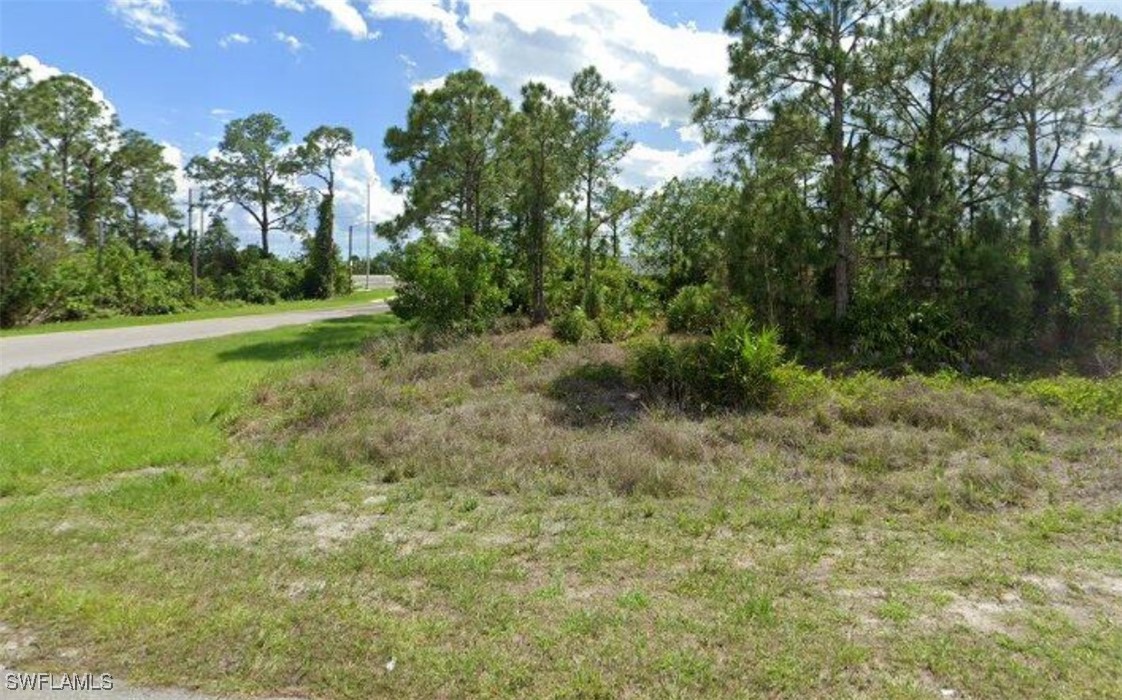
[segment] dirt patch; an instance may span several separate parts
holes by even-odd
[[[231,546],[243,548],[247,548],[257,543],[264,534],[257,525],[246,521],[227,519],[221,519],[210,522],[186,524],[175,529],[176,534],[179,539],[190,541],[206,541],[221,546]]]
[[[408,555],[419,549],[434,546],[440,543],[441,537],[434,532],[395,530],[386,533],[384,539],[387,543],[395,546],[399,555]]]
[[[854,589],[839,589],[834,592],[834,596],[840,599],[840,607],[853,615],[863,628],[874,629],[882,627],[882,621],[875,615],[874,610],[888,599],[888,594],[884,589],[876,587],[866,587]]]
[[[297,600],[315,597],[324,591],[327,586],[327,581],[320,579],[311,580],[309,579],[297,579],[297,580],[285,582],[281,587],[285,596],[291,600]]]
[[[313,547],[320,550],[330,550],[373,529],[381,517],[380,515],[350,515],[342,513],[325,511],[306,514],[298,517],[293,522],[294,527],[303,534],[311,536]]]
[[[1008,618],[1024,611],[1025,605],[1015,593],[1007,593],[998,600],[974,600],[955,595],[953,600],[945,609],[946,614],[976,631],[988,634],[1003,634],[1013,637],[1017,631],[1016,624]]]
[[[37,640],[34,634],[18,630],[0,621],[0,664],[11,664],[19,661],[30,653]]]

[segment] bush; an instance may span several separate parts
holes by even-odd
[[[915,301],[893,295],[879,298],[864,298],[855,304],[847,321],[852,350],[859,365],[882,367],[905,365],[924,370],[947,368],[957,369],[964,365],[975,345],[975,335],[970,325],[963,320],[947,305],[931,301]]]
[[[1071,329],[1069,334],[1071,343],[1077,351],[1087,353],[1102,347],[1114,346],[1120,351],[1122,342],[1122,253],[1109,253],[1099,257],[1092,262],[1082,285],[1072,291],[1068,306]]]
[[[597,332],[600,339],[604,342],[617,342],[634,337],[648,330],[653,324],[651,317],[644,312],[636,312],[630,315],[616,313],[604,314],[597,318],[595,322]]]
[[[551,325],[554,336],[563,342],[573,344],[594,340],[600,336],[596,324],[589,320],[583,309],[577,306],[554,318]]]
[[[447,242],[441,242],[430,234],[406,245],[396,271],[398,284],[395,289],[396,298],[390,301],[392,311],[404,320],[415,320],[432,331],[480,332],[491,328],[507,304],[507,298],[499,283],[502,271],[502,259],[498,247],[466,229]]]
[[[778,371],[782,365],[784,350],[774,329],[755,332],[748,323],[734,323],[719,330],[712,339],[674,344],[664,339],[638,343],[632,347],[629,359],[629,374],[634,381],[649,390],[691,407],[766,408],[773,403],[778,393]]]
[[[259,249],[251,247],[243,251],[240,273],[232,280],[236,298],[254,304],[273,304],[283,299],[294,299],[302,297],[304,274],[300,263],[280,259],[260,253]]]
[[[110,240],[103,248],[99,267],[97,250],[85,250],[66,257],[51,273],[47,306],[40,314],[41,320],[78,320],[87,318],[123,315],[150,315],[175,313],[189,308],[191,302],[190,269],[180,263],[155,261],[149,254],[135,252],[121,240]]]
[[[654,339],[646,338],[631,345],[629,354],[627,371],[630,379],[651,393],[661,395],[677,402],[688,402],[688,379],[690,372],[681,365],[689,353],[682,345],[676,345],[663,338]]]
[[[16,220],[3,222],[3,229],[0,233],[0,326],[5,328],[23,323],[39,321],[49,316],[48,304],[50,295],[49,283],[52,271],[58,260],[66,251],[65,243],[58,237],[52,235],[49,222],[40,220]]]
[[[657,310],[657,286],[652,280],[638,276],[631,270],[617,261],[608,259],[600,262],[593,274],[592,285],[588,300],[589,306],[586,310],[590,318],[597,319],[604,315],[628,316],[641,312],[651,312]],[[580,299],[574,303],[581,303]]]
[[[709,333],[716,329],[720,322],[722,314],[717,292],[711,285],[691,286],[682,287],[667,307],[667,319],[668,329],[672,332],[699,333]]]
[[[728,406],[765,407],[771,404],[776,394],[777,382],[775,371],[782,363],[784,348],[779,342],[777,330],[771,329],[756,332],[745,322],[720,329],[706,347],[707,351],[702,353],[703,364],[699,369],[700,379],[704,382],[708,399],[718,405]]]

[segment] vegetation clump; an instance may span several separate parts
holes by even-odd
[[[700,408],[741,408],[758,409],[771,407],[777,397],[779,385],[777,371],[783,362],[784,350],[774,329],[755,330],[749,323],[737,322],[718,329],[710,338],[673,342],[665,338],[637,342],[632,348],[629,363],[630,375],[636,383],[657,394],[661,394],[685,406]]]

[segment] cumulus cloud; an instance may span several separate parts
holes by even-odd
[[[227,48],[231,46],[249,44],[252,40],[247,35],[239,33],[231,33],[221,38],[218,43],[221,48]]]
[[[726,80],[728,38],[722,33],[699,30],[693,23],[667,24],[654,17],[642,0],[579,0],[529,3],[524,0],[467,0],[459,3],[437,0],[371,0],[368,10],[373,18],[421,21],[437,29],[447,48],[465,53],[470,65],[483,73],[509,95],[515,95],[522,84],[532,79],[563,89],[575,72],[588,65],[596,65],[603,75],[615,85],[617,118],[626,123],[686,124],[690,119],[689,95],[705,88],[721,88]]]
[[[350,155],[339,159],[336,165],[336,224],[343,237],[344,245],[347,226],[354,224],[357,232],[366,220],[367,184],[370,184],[370,218],[375,225],[393,218],[402,212],[404,205],[403,195],[394,194],[385,184],[376,170],[373,151],[363,148],[357,148]]]
[[[332,28],[343,31],[355,39],[369,39],[377,38],[379,34],[369,32],[365,20],[359,11],[346,0],[311,0],[313,4],[330,14]]]
[[[421,90],[431,92],[443,86],[446,78],[446,76],[438,76],[435,77],[411,83],[410,88],[413,93]]]
[[[275,39],[285,45],[291,52],[296,53],[307,47],[308,46],[297,37],[286,33],[282,31],[277,31],[274,35]]]
[[[138,41],[146,44],[165,43],[178,48],[190,48],[189,44],[183,35],[183,26],[171,6],[168,0],[109,0],[108,6],[111,12],[122,20],[128,28],[133,31]]]
[[[173,175],[176,189],[175,197],[177,201],[186,201],[190,185],[184,170],[186,163],[186,158],[182,150],[178,147],[168,142],[161,142],[163,159],[175,168]]]
[[[655,188],[675,177],[682,178],[706,176],[712,174],[714,163],[712,147],[702,146],[688,150],[655,148],[642,143],[636,143],[632,149],[620,162],[620,180],[622,185],[629,188]]]
[[[351,0],[274,0],[274,5],[280,8],[300,12],[313,7],[327,12],[331,20],[331,27],[336,30],[343,31],[356,40],[369,39],[376,39],[380,36],[380,32],[369,32],[365,19],[356,7],[351,4]]]
[[[466,35],[460,24],[460,19],[456,12],[454,0],[370,0],[367,9],[369,15],[377,19],[413,20],[423,22],[438,32],[446,47],[457,51],[463,48],[466,42]],[[546,3],[531,3],[536,7],[544,7]]]

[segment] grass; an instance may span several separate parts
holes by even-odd
[[[262,304],[218,304],[180,313],[144,316],[120,316],[44,324],[0,330],[0,337],[6,337],[70,331],[94,330],[158,324],[285,312],[337,308],[385,299],[393,295],[393,289],[357,291],[327,300],[307,300],[285,301],[270,305]]]
[[[564,347],[534,331],[471,341],[424,354],[394,334],[323,361],[296,350],[326,329],[209,342],[206,368],[228,364],[256,369],[227,377],[228,418],[196,428],[217,436],[210,452],[145,470],[140,447],[110,469],[58,471],[48,457],[19,457],[33,472],[0,507],[0,656],[18,668],[109,671],[138,684],[192,686],[208,691],[335,698],[402,697],[857,697],[1090,698],[1118,696],[1122,683],[1122,420],[1094,400],[1062,399],[1115,391],[1119,378],[1086,386],[1058,377],[1052,390],[941,377],[889,380],[863,374],[835,380],[787,366],[780,374],[781,398],[772,412],[687,415],[630,385],[621,348],[605,345]],[[78,365],[3,380],[5,421],[11,401],[43,389],[26,383]],[[63,430],[60,450],[82,451],[86,438]],[[124,394],[89,403],[86,412],[113,410]],[[79,374],[56,380],[95,394]],[[42,426],[25,430],[28,445],[42,440]],[[103,359],[111,364],[166,351]]]
[[[336,319],[319,323],[168,346],[143,351],[101,357],[51,368],[20,371],[0,381],[0,496],[35,493],[50,485],[73,485],[112,473],[150,467],[204,463],[221,457],[227,444],[224,423],[246,398],[247,387],[265,378],[314,364],[320,356],[358,347],[370,334],[395,325],[394,317],[382,315]]]

